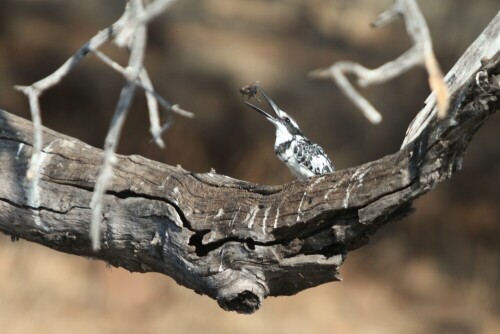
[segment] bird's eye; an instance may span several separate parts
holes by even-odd
[[[290,123],[290,119],[291,118],[287,117],[285,118],[285,122]]]

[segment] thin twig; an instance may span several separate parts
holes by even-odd
[[[35,138],[30,165],[28,169],[27,178],[31,179],[36,168],[37,160],[41,153],[42,139],[41,120],[39,104],[39,98],[44,92],[57,84],[92,50],[96,50],[106,42],[114,39],[130,26],[142,25],[146,24],[163,12],[163,11],[176,0],[156,0],[148,5],[142,12],[139,18],[129,15],[129,11],[125,10],[123,15],[117,21],[107,28],[99,32],[86,43],[78,49],[76,53],[63,63],[57,70],[46,77],[28,86],[15,86],[15,89],[24,93],[28,98],[30,102],[30,110],[33,121]]]
[[[142,68],[139,75],[138,79],[142,86],[148,90],[144,89],[148,107],[150,123],[150,132],[155,142],[159,147],[164,148],[165,145],[160,135],[160,130],[161,130],[159,113],[158,102],[153,94],[149,92],[154,91],[154,88],[147,71],[145,68]]]
[[[135,82],[138,78],[142,68],[146,44],[147,28],[145,24],[138,24],[129,41],[130,55],[127,69],[129,77],[122,88],[112,121],[105,140],[103,161],[99,175],[97,179],[91,203],[92,215],[92,219],[90,229],[90,235],[93,250],[96,251],[100,249],[100,233],[102,209],[104,200],[104,195],[112,176],[115,157],[116,148],[119,141],[121,131],[129,109],[134,96],[136,86]],[[137,17],[141,16],[144,9],[142,0],[130,0],[131,13]]]
[[[42,126],[40,109],[39,102],[39,98],[40,90],[35,89],[31,86],[17,86],[14,88],[24,93],[28,97],[29,101],[31,116],[33,124],[34,129],[33,142],[33,148],[29,167],[26,176],[27,180],[32,180],[35,175],[39,170],[40,161],[42,144]]]
[[[27,179],[31,180],[35,171],[41,154],[42,140],[42,127],[39,103],[39,97],[45,91],[59,83],[84,57],[88,54],[89,50],[96,49],[106,42],[109,38],[112,31],[121,27],[126,21],[125,13],[120,19],[107,29],[99,32],[79,49],[79,50],[54,72],[50,75],[28,86],[14,86],[15,89],[24,93],[29,99],[30,110],[33,122],[34,130],[34,144],[29,168],[27,174]]]
[[[169,103],[156,92],[143,65],[144,54],[146,45],[146,25],[165,10],[175,0],[158,0],[151,2],[145,7],[142,0],[129,0],[121,17],[114,23],[106,29],[99,32],[86,43],[72,56],[52,74],[28,86],[15,86],[16,89],[22,92],[28,97],[34,126],[34,143],[27,178],[32,179],[37,172],[41,153],[42,141],[41,117],[40,112],[39,99],[43,92],[57,84],[90,52],[100,55],[98,50],[105,42],[112,41],[119,46],[130,50],[129,64],[126,69],[108,58],[100,57],[107,65],[123,74],[126,80],[121,92],[120,97],[105,142],[105,152],[103,158],[103,164],[95,188],[91,205],[92,209],[91,236],[93,249],[97,250],[100,246],[100,225],[104,194],[113,172],[114,156],[122,127],[128,112],[136,87],[140,87],[145,91],[149,112],[153,139],[161,147],[165,146],[160,136],[171,123],[170,119],[164,126],[160,126],[158,106],[158,101],[169,113],[176,113],[188,117],[193,117],[192,113],[183,110]]]
[[[161,129],[159,115],[158,102],[156,96],[160,96],[154,90],[152,83],[145,68],[141,68],[139,77],[134,80],[134,83],[144,91],[146,96],[149,113],[150,123],[150,132],[155,142],[160,148],[164,148],[165,144],[161,138]],[[103,53],[98,50],[91,50],[100,60],[119,73],[127,80],[131,80],[130,74],[126,69]],[[171,111],[170,105],[167,101],[169,107],[166,111]]]
[[[162,106],[166,110],[180,115],[189,118],[194,118],[194,113],[182,109],[177,105],[172,105],[153,89],[153,87],[149,87],[145,84],[141,74],[138,80],[135,81],[135,84],[140,88],[147,93],[152,95]],[[98,58],[120,74],[125,78],[130,80],[129,74],[126,69],[116,62],[114,61],[102,52],[98,50],[94,50],[93,52]],[[153,121],[150,122],[153,123]]]
[[[483,54],[482,59],[490,59],[498,56],[500,48],[500,10],[488,26],[474,43],[467,49],[466,54]],[[434,106],[436,101],[436,96],[430,95],[425,101],[425,106],[420,111],[408,127],[401,149],[405,147],[419,137],[422,133],[429,125],[435,117],[436,109]],[[461,69],[471,66],[469,58],[461,58],[446,75],[445,79],[451,92],[457,89],[466,83],[469,77],[463,74]],[[480,62],[476,61],[475,68],[479,70]]]
[[[162,14],[172,3],[177,0],[156,0],[156,1],[149,3],[140,14],[137,18],[139,24],[145,25],[147,24],[158,16]]]
[[[439,110],[438,117],[443,118],[446,114],[449,103],[448,90],[444,81],[442,73],[433,51],[431,37],[425,20],[415,0],[396,0],[394,5],[380,16],[373,24],[374,27],[380,27],[392,21],[399,16],[403,17],[408,32],[414,44],[410,49],[397,58],[375,69],[369,69],[352,61],[340,61],[328,68],[315,70],[310,73],[311,78],[332,78],[342,90],[373,124],[378,124],[382,119],[382,115],[352,86],[345,74],[354,74],[357,78],[357,84],[363,87],[388,81],[416,66],[424,66],[428,72],[430,88],[436,93]]]

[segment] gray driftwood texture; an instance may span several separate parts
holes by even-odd
[[[160,272],[172,277],[180,284],[217,300],[223,309],[246,313],[257,311],[266,296],[290,295],[322,283],[339,280],[338,271],[348,252],[366,244],[370,236],[382,225],[410,214],[413,200],[429,191],[438,183],[451,177],[461,166],[466,147],[475,132],[499,107],[499,70],[498,41],[500,34],[500,20],[498,15],[459,61],[447,78],[452,96],[450,113],[442,122],[433,117],[422,131],[412,131],[414,138],[398,152],[361,166],[337,171],[332,174],[293,182],[280,186],[262,186],[210,173],[198,174],[136,156],[118,156],[114,175],[105,198],[102,233],[102,249],[94,253],[89,239],[90,201],[102,159],[102,151],[69,137],[44,128],[44,145],[38,176],[29,182],[25,178],[33,142],[31,122],[0,110],[0,231],[13,237],[26,239],[63,252],[101,259],[114,266],[119,266],[135,272]]]

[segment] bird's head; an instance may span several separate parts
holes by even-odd
[[[265,116],[270,122],[274,124],[277,130],[277,135],[283,135],[288,134],[292,136],[299,135],[303,135],[296,121],[292,118],[286,113],[277,106],[274,102],[261,88],[257,86],[258,89],[267,101],[273,110],[277,117],[271,115],[262,109],[246,101],[243,101],[253,109]]]

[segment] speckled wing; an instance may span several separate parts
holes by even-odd
[[[320,175],[333,172],[335,170],[330,160],[322,148],[317,144],[311,142],[307,140],[296,142],[293,153],[295,158],[298,163],[316,175]]]

